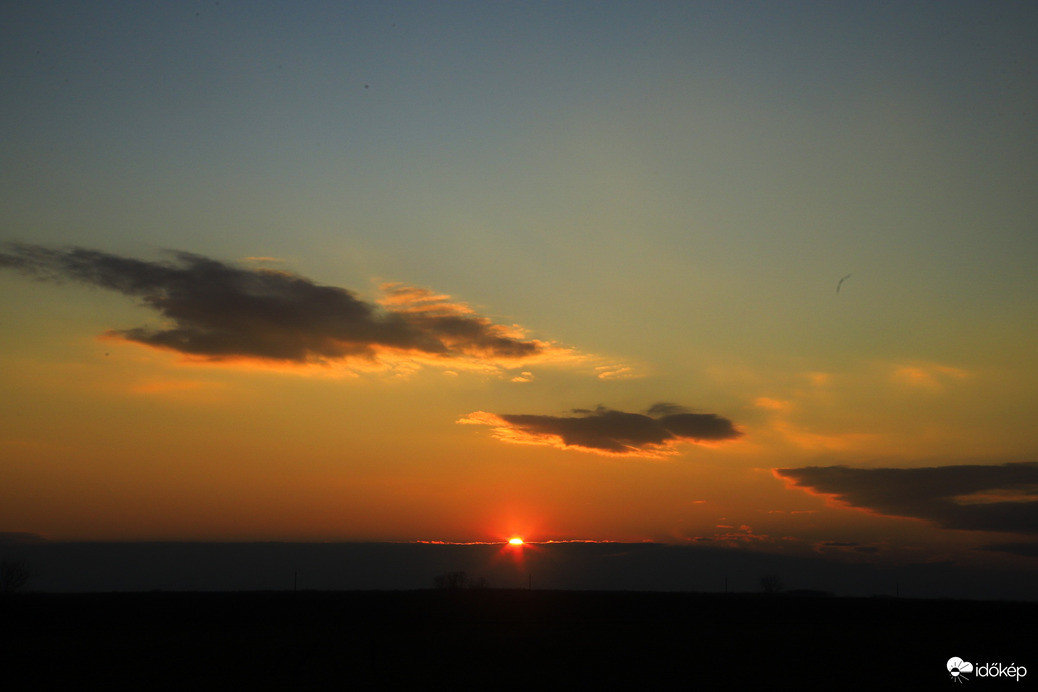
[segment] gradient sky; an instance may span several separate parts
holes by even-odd
[[[208,2],[6,2],[0,26],[0,389],[0,532],[26,532],[57,540],[506,540],[613,540],[724,545],[861,560],[990,562],[1034,570],[1038,531],[1038,349],[1038,5],[1011,2],[639,3]]]

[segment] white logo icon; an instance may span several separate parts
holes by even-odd
[[[968,679],[964,674],[973,672],[974,668],[972,663],[967,662],[958,657],[951,657],[947,663],[947,668],[953,681],[960,682]]]

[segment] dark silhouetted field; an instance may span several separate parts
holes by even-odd
[[[1038,616],[1038,603],[836,598],[822,596],[489,590],[450,591],[42,594],[21,594],[3,600],[3,666],[8,680],[18,671],[29,672],[30,689],[69,684],[75,690],[93,680],[108,689],[423,689],[446,684],[456,689],[580,689],[608,684],[631,689],[742,689],[785,682],[803,688],[864,689],[951,684],[944,665],[951,656],[1034,667],[1023,687],[1038,680],[1038,659],[1030,632]],[[988,687],[1006,680],[973,680]]]

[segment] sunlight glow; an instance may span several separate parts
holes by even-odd
[[[508,544],[515,546],[520,546],[524,544],[523,538],[518,537],[514,537],[508,540]]]

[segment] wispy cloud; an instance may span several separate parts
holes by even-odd
[[[604,380],[615,380],[635,378],[639,375],[632,367],[621,364],[611,364],[607,365],[597,366],[595,369],[597,378]]]
[[[968,465],[913,468],[880,468],[868,469],[840,466],[775,469],[773,473],[796,486],[812,492],[834,496],[839,502],[885,515],[925,519],[949,529],[1038,534],[1038,462],[1021,462],[998,465]]]
[[[384,298],[376,303],[365,301],[346,288],[318,284],[302,276],[268,268],[249,268],[183,252],[173,252],[169,261],[145,261],[82,248],[59,249],[12,243],[0,250],[0,267],[17,270],[42,280],[79,282],[132,296],[166,320],[163,325],[111,330],[109,336],[210,361],[257,359],[293,364],[311,364],[360,359],[369,363],[396,356],[457,366],[465,363],[512,367],[532,362],[572,357],[573,353],[550,342],[529,338],[518,325],[501,326],[448,296],[400,284],[387,284]]]
[[[831,540],[816,543],[814,547],[817,552],[822,553],[849,553],[872,554],[876,553],[880,551],[880,546],[871,544],[867,545],[854,541],[839,541]]]
[[[600,406],[593,410],[575,408],[570,416],[519,414],[498,414],[478,411],[461,418],[458,423],[487,425],[493,427],[495,436],[506,442],[541,445],[611,455],[655,458],[678,453],[674,446],[683,443],[708,443],[737,439],[741,434],[728,419],[709,413],[694,413],[674,404],[660,403],[650,408],[646,414],[623,412]]]
[[[912,388],[920,388],[936,392],[944,390],[950,383],[969,378],[971,373],[963,369],[934,363],[917,363],[895,367],[891,377],[894,383]]]
[[[754,401],[754,406],[759,408],[780,411],[790,411],[793,407],[793,403],[787,400],[776,399],[768,397],[757,397]]]

